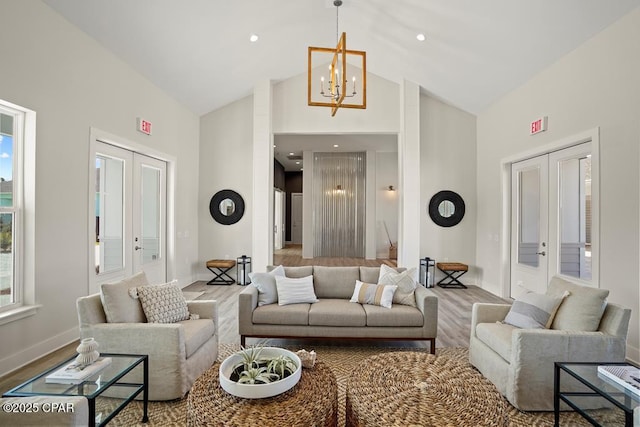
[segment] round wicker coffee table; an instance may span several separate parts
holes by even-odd
[[[303,369],[300,381],[290,390],[274,397],[261,399],[246,399],[233,396],[221,388],[219,381],[219,363],[215,365],[196,380],[188,395],[187,404],[187,422],[188,426],[278,426],[337,426],[337,384],[335,376],[327,366],[317,361],[313,369]]]
[[[444,426],[508,426],[508,409],[505,401],[495,387],[478,373],[469,369],[468,364],[441,356],[415,352],[392,352],[369,357],[361,362],[361,369],[354,373],[347,382],[346,393],[346,426],[403,426],[414,425],[439,427]]]

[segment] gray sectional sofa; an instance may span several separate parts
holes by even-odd
[[[415,290],[416,308],[408,305],[393,304],[392,308],[350,302],[357,280],[368,283],[377,283],[380,267],[336,267],[306,266],[304,267],[284,267],[286,277],[297,278],[313,275],[313,288],[319,302],[282,305],[275,303],[258,306],[258,289],[250,284],[239,295],[239,332],[241,336],[241,343],[244,347],[246,337],[267,338],[316,338],[349,339],[413,340],[430,340],[430,351],[435,354],[435,342],[437,333],[438,301],[436,294],[418,284]]]

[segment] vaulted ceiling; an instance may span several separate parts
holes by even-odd
[[[471,113],[476,114],[638,6],[640,0],[344,0],[339,10],[339,30],[348,32],[348,48],[367,51],[367,71],[394,82],[407,79],[416,83],[426,92]],[[200,116],[252,93],[255,83],[268,78],[278,82],[307,71],[307,46],[336,46],[336,9],[330,0],[42,0],[174,98]],[[251,34],[260,36],[257,42],[249,42]],[[420,32],[427,37],[423,42],[415,38]]]

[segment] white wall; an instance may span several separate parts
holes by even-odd
[[[0,374],[15,368],[78,337],[75,299],[88,293],[88,219],[89,130],[94,127],[174,157],[177,162],[175,218],[175,249],[177,258],[175,278],[187,283],[193,279],[193,268],[197,260],[198,222],[194,208],[198,202],[198,117],[169,97],[41,2],[3,1],[0,14],[0,56],[2,60],[2,73],[0,79],[0,98],[33,110],[37,113],[35,264],[36,302],[43,305],[36,315],[0,326]],[[147,136],[136,131],[136,120],[139,116],[153,122],[153,135]]]
[[[198,212],[200,236],[199,241],[199,262],[198,275],[201,280],[209,280],[214,277],[205,267],[205,262],[210,259],[235,259],[242,255],[252,256],[251,244],[252,228],[252,211],[253,207],[252,190],[253,97],[249,96],[202,117],[200,129],[201,136],[199,166],[200,170]],[[236,190],[243,198],[245,203],[245,213],[238,223],[230,225],[223,225],[216,222],[209,213],[209,203],[212,196],[217,192],[224,189]],[[231,277],[235,277],[235,270]]]
[[[500,160],[597,127],[600,131],[600,287],[610,290],[609,301],[621,304],[632,309],[627,356],[640,361],[640,329],[639,311],[640,291],[638,266],[639,258],[639,201],[640,91],[640,58],[637,47],[640,37],[640,9],[636,9],[516,90],[504,97],[478,116],[477,181],[478,210],[476,251],[482,287],[499,295],[504,288],[501,259],[503,244],[499,241],[508,238],[502,231]],[[543,115],[548,116],[548,131],[532,136],[528,132],[530,122]]]
[[[420,205],[421,237],[420,256],[433,258],[438,262],[461,262],[469,265],[469,271],[461,281],[466,284],[474,284],[477,275],[475,243],[476,233],[476,117],[455,107],[426,95],[421,95],[421,201]],[[449,190],[458,193],[465,201],[465,215],[458,225],[451,227],[440,227],[433,222],[428,213],[428,207],[431,197],[441,190]],[[443,276],[436,268],[436,280]]]
[[[389,237],[394,245],[397,245],[398,237],[398,156],[397,152],[378,152],[376,155],[376,179],[375,183],[376,205],[376,254],[377,258],[387,258],[389,255]],[[390,184],[397,190],[393,191],[388,190]],[[385,230],[385,222],[389,235]]]

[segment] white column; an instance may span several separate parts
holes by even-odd
[[[272,87],[270,79],[256,84],[254,89],[253,106],[253,187],[251,211],[252,215],[252,271],[265,271],[267,265],[272,264],[273,254],[273,138],[271,129],[272,117]]]
[[[398,189],[399,201],[399,222],[398,265],[409,268],[418,266],[420,254],[420,130],[420,87],[416,84],[403,79],[401,84],[400,117],[400,132],[398,146],[399,175],[400,184]]]

